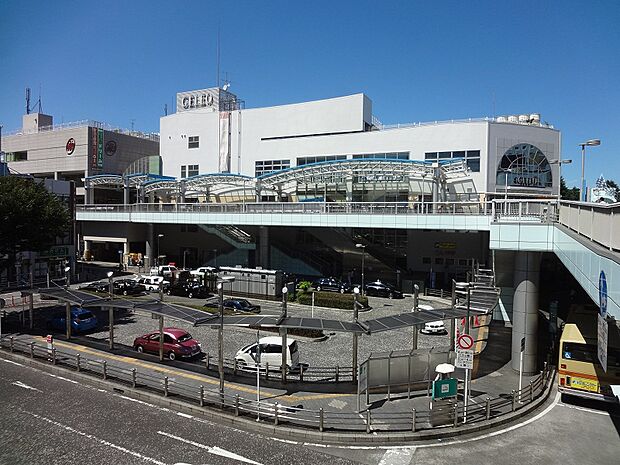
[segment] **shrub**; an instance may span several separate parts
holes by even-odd
[[[306,292],[312,287],[312,283],[309,281],[302,281],[298,283],[297,288],[301,291]]]
[[[352,310],[354,298],[353,294],[342,294],[331,292],[315,292],[315,305],[322,307],[335,308],[348,310]],[[297,302],[304,305],[312,305],[312,293],[304,293],[302,294],[298,294],[297,298]],[[368,307],[368,299],[364,296],[358,296],[358,302],[362,304],[364,307]]]

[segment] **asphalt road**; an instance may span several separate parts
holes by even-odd
[[[359,446],[343,447],[327,447],[276,440],[129,399],[121,395],[57,377],[45,372],[8,361],[0,356],[0,464],[156,464],[301,464],[347,464],[358,463],[372,465],[450,464],[478,465],[482,463],[507,464],[616,464],[620,449],[620,413],[618,408],[607,409],[605,405],[592,402],[562,402],[558,396],[553,397],[541,411],[517,424],[477,437],[459,437],[412,447],[379,448]]]

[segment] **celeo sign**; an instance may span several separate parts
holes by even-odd
[[[177,93],[177,112],[186,111],[201,108],[212,108],[218,111],[219,107],[219,95],[217,87],[212,89],[208,89],[185,92]]]

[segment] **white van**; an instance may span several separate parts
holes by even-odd
[[[163,285],[169,284],[169,282],[165,280],[162,276],[142,276],[136,281],[140,284],[144,285],[147,291],[151,292],[155,291],[159,291],[160,283],[163,283]]]
[[[258,343],[254,343],[246,346],[239,350],[235,355],[235,359],[239,368],[250,368],[255,367],[259,344],[260,346],[260,367],[265,368],[268,364],[270,369],[279,370],[282,364],[282,338],[278,336],[270,336],[261,338]],[[287,358],[287,366],[289,370],[298,367],[300,356],[298,345],[296,339],[287,338],[288,349]]]

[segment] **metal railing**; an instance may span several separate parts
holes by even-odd
[[[113,126],[108,124],[93,120],[79,120],[81,121],[70,122],[35,128],[28,130],[18,129],[4,133],[5,136],[9,136],[56,131],[84,127],[91,127],[141,138],[154,141],[159,142],[159,134],[155,133],[146,133],[139,131],[125,129]]]
[[[203,385],[190,385],[169,377],[143,372],[135,368],[127,369],[105,360],[90,359],[79,354],[55,349],[48,350],[45,345],[17,340],[12,337],[0,338],[0,348],[12,352],[17,352],[33,359],[37,359],[116,383],[156,393],[165,397],[173,397],[205,407],[216,408],[229,415],[257,419],[277,426],[313,429],[320,431],[380,432],[408,431],[412,432],[434,428],[433,413],[429,410],[415,409],[398,412],[382,412],[369,409],[359,412],[338,412],[319,409],[308,409],[283,405],[277,402],[259,401],[208,389]],[[474,423],[498,417],[521,409],[543,395],[554,373],[545,366],[543,371],[532,379],[524,388],[506,395],[493,398],[486,398],[485,403],[464,407],[458,402],[453,404],[448,419],[450,425],[457,427],[466,423]]]

